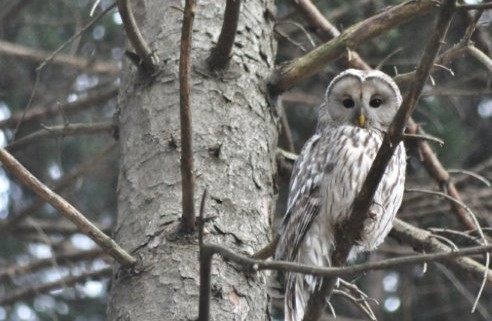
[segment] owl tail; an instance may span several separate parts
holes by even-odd
[[[272,321],[284,321],[284,298],[285,294],[284,275],[282,272],[276,271],[272,271],[272,274],[269,276],[267,284],[267,292],[270,298],[271,306],[271,311]]]

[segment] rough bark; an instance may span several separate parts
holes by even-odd
[[[133,3],[133,9],[142,34],[159,56],[162,70],[152,83],[140,78],[135,66],[124,65],[122,90],[119,95],[120,115],[120,138],[122,154],[119,188],[118,224],[115,230],[115,240],[140,260],[140,274],[129,274],[116,267],[108,304],[108,320],[195,320],[197,316],[199,280],[198,243],[195,235],[186,236],[178,231],[181,208],[179,93],[178,68],[182,11],[175,9],[182,6],[182,1],[170,1],[147,0]],[[225,1],[198,1],[193,31],[191,108],[192,112],[194,157],[196,180],[195,205],[198,209],[199,198],[206,187],[209,195],[206,210],[207,217],[216,216],[214,220],[206,225],[206,241],[229,245],[238,252],[252,254],[267,243],[270,216],[274,202],[273,178],[275,173],[274,157],[277,138],[276,116],[265,95],[265,81],[274,67],[275,44],[272,35],[272,24],[266,11],[272,9],[273,0],[254,0],[245,2],[240,17],[237,37],[232,59],[232,69],[221,80],[207,72],[205,61],[220,31]],[[260,273],[246,277],[233,266],[217,258],[213,261],[211,320],[266,320],[265,276]]]

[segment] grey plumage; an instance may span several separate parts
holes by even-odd
[[[335,247],[334,231],[336,224],[347,218],[351,213],[353,202],[360,190],[382,141],[383,136],[401,103],[401,96],[398,88],[389,76],[379,71],[364,71],[349,69],[336,76],[327,88],[325,99],[320,108],[316,133],[305,144],[294,167],[291,179],[287,209],[280,233],[280,240],[276,250],[275,259],[319,266],[330,266],[332,253]],[[373,250],[382,242],[391,229],[393,219],[400,205],[403,196],[406,159],[404,146],[400,143],[387,169],[375,195],[370,217],[365,224],[361,242],[354,248],[352,252]],[[276,275],[280,287],[285,291],[284,308],[286,321],[301,321],[309,295],[322,281],[314,276],[290,273]]]

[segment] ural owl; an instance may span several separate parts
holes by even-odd
[[[365,71],[349,69],[335,77],[327,88],[324,101],[320,108],[317,128],[315,134],[305,144],[295,164],[291,179],[287,209],[280,232],[280,240],[275,253],[275,259],[326,267],[331,265],[331,256],[336,246],[334,237],[336,224],[351,216],[354,199],[358,195],[380,146],[385,132],[393,119],[402,100],[398,87],[389,76],[379,71]],[[404,146],[402,142],[397,148],[376,191],[369,217],[365,223],[361,241],[352,250],[352,255],[357,252],[374,250],[384,239],[391,229],[393,219],[401,204],[404,188],[406,157]],[[323,279],[317,277],[293,273],[279,273],[275,276],[284,290],[284,312],[286,321],[301,321],[309,296]]]

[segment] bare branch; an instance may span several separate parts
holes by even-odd
[[[390,233],[391,236],[404,243],[410,245],[413,249],[427,253],[436,252],[450,251],[450,248],[435,238],[431,232],[418,228],[399,219],[395,219],[393,223],[393,228]],[[492,271],[486,269],[485,266],[468,257],[461,257],[453,261],[449,261],[449,265],[450,265],[464,272],[469,273],[478,279],[483,277],[484,273],[487,273],[487,280],[492,283]],[[489,247],[492,245],[488,245],[485,247]]]
[[[192,118],[190,106],[190,58],[192,42],[192,29],[196,5],[195,0],[186,0],[183,19],[179,68],[180,90],[180,110],[181,132],[181,165],[182,187],[182,225],[185,231],[193,231],[195,227],[194,192],[195,184],[195,179],[193,171],[192,125]]]
[[[77,124],[73,124],[45,127],[42,129],[19,139],[5,147],[10,152],[14,152],[23,148],[44,138],[54,138],[77,135],[87,135],[103,133],[112,133],[116,127],[112,122],[99,122],[101,123],[87,124],[81,123]]]
[[[121,17],[126,34],[131,44],[140,60],[139,66],[144,70],[150,73],[154,72],[158,67],[159,62],[159,58],[155,52],[152,52],[140,31],[134,17],[131,9],[131,5],[129,0],[117,0],[118,9]]]
[[[80,228],[81,232],[87,235],[107,253],[123,266],[128,267],[136,264],[136,259],[131,256],[113,240],[101,231],[81,213],[70,204],[43,184],[26,169],[10,154],[4,149],[0,147],[0,160],[3,164],[5,168],[11,172],[28,187],[54,207],[64,216],[71,220],[76,225]]]
[[[28,223],[23,223],[17,224],[11,227],[8,231],[11,235],[29,234],[38,233],[38,230],[42,230],[45,234],[64,235],[71,235],[76,233],[80,233],[80,230],[74,225],[72,223],[65,220],[61,221],[60,220],[40,219],[30,219]],[[106,233],[111,233],[111,225],[105,225],[95,224],[100,230]]]
[[[371,262],[342,267],[323,267],[301,264],[285,261],[272,261],[252,259],[251,257],[239,254],[224,246],[216,244],[205,244],[203,246],[205,250],[212,254],[218,254],[225,259],[237,263],[244,268],[245,271],[252,270],[256,271],[267,270],[272,270],[286,272],[293,272],[320,276],[326,278],[331,278],[344,277],[358,275],[364,272],[375,270],[385,270],[398,267],[403,267],[409,264],[420,264],[426,262],[451,262],[463,259],[470,259],[465,257],[470,255],[487,253],[492,251],[492,245],[483,245],[465,248],[458,250],[451,250],[445,246],[436,253],[412,255],[396,258],[387,259],[376,262]],[[492,279],[492,271],[488,274]],[[399,222],[406,224],[400,220]]]
[[[29,122],[38,120],[44,117],[50,116],[58,114],[61,108],[66,113],[71,113],[96,106],[98,104],[103,103],[116,96],[118,92],[118,88],[113,87],[108,89],[98,92],[87,97],[73,102],[47,107],[40,106],[38,107],[33,107],[28,111],[26,112],[24,117],[24,111],[14,114],[10,118],[0,121],[0,128],[11,127],[16,126],[21,120],[24,122]]]
[[[31,273],[35,272],[40,269],[52,266],[53,259],[59,264],[72,263],[80,261],[88,261],[100,257],[104,254],[99,248],[85,251],[81,251],[72,253],[68,253],[57,255],[56,257],[52,257],[31,262],[29,264],[19,265],[15,265],[1,269],[0,270],[0,280],[4,279],[8,277],[14,277],[20,275],[24,275],[27,273]]]
[[[471,45],[467,47],[469,53],[476,59],[485,67],[490,71],[488,72],[492,72],[492,60],[484,53],[473,45]]]
[[[491,9],[492,7],[492,3],[488,2],[489,3],[470,4],[467,4],[457,5],[456,9],[467,10],[480,10]]]
[[[61,51],[69,44],[74,40],[81,36],[83,33],[89,29],[103,17],[116,6],[114,3],[111,5],[98,15],[71,37],[60,46],[46,58],[42,61],[40,65],[36,68],[36,72],[38,72],[44,68],[50,62],[55,60],[55,57],[57,57],[57,60],[60,60],[60,56],[58,56]]]
[[[52,187],[52,190],[59,193],[63,189],[89,171],[94,169],[95,165],[102,160],[111,152],[118,146],[115,142],[104,149],[98,154],[92,158],[82,164],[68,174],[63,176],[63,178]],[[4,221],[0,225],[0,231],[5,230],[18,223],[28,216],[30,214],[42,206],[45,202],[40,196],[34,200],[27,207],[20,211],[17,215],[10,217]]]
[[[449,173],[448,173],[432,150],[429,144],[425,142],[419,142],[419,151],[422,158],[422,162],[429,173],[440,185],[442,188],[446,188],[448,195],[462,203],[462,199],[454,183],[450,179]],[[469,229],[475,229],[476,226],[464,208],[456,203],[452,202],[450,203],[454,213],[464,226]],[[413,121],[409,121],[407,128],[408,133],[418,133],[420,129],[418,127]]]
[[[313,50],[307,54],[298,58],[291,62],[284,65],[273,74],[270,80],[270,94],[279,94],[286,90],[298,82],[312,75],[321,70],[321,68],[344,53],[347,49],[352,50],[360,43],[373,38],[395,27],[404,23],[413,18],[418,17],[426,13],[436,6],[436,1],[430,0],[424,0],[420,1],[408,1],[385,10],[347,29],[337,37]]]
[[[102,269],[87,273],[82,274],[77,276],[72,276],[64,278],[54,282],[37,285],[30,288],[22,289],[14,291],[9,292],[9,294],[5,296],[0,298],[0,304],[5,305],[9,305],[18,301],[27,299],[39,294],[47,292],[53,290],[58,289],[65,286],[70,286],[88,279],[109,277],[112,272],[112,267],[108,267]]]
[[[241,4],[241,0],[227,0],[224,15],[223,25],[218,40],[217,44],[211,51],[211,53],[207,61],[210,69],[215,70],[221,70],[226,69],[230,61],[238,24]]]
[[[314,30],[315,34],[321,39],[325,41],[331,40],[331,39],[340,35],[340,31],[332,24],[328,21],[313,3],[309,0],[293,0],[296,4],[304,18],[305,21],[310,25],[310,29]],[[359,56],[357,52],[351,50],[349,57],[348,63],[350,67],[365,70],[371,70],[370,66]]]
[[[491,187],[492,185],[491,181],[486,178],[483,176],[476,173],[472,171],[460,169],[448,169],[448,173],[453,174],[462,174],[467,175],[470,177],[472,177],[481,182],[487,187]]]
[[[116,64],[109,62],[94,61],[90,59],[62,54],[58,54],[57,56],[53,56],[50,61],[55,64],[68,66],[79,70],[98,73],[105,73],[115,75],[119,72],[120,68]],[[0,54],[19,57],[19,58],[26,59],[42,63],[50,58],[51,54],[49,52],[37,49],[30,48],[14,44],[6,41],[0,40]]]

